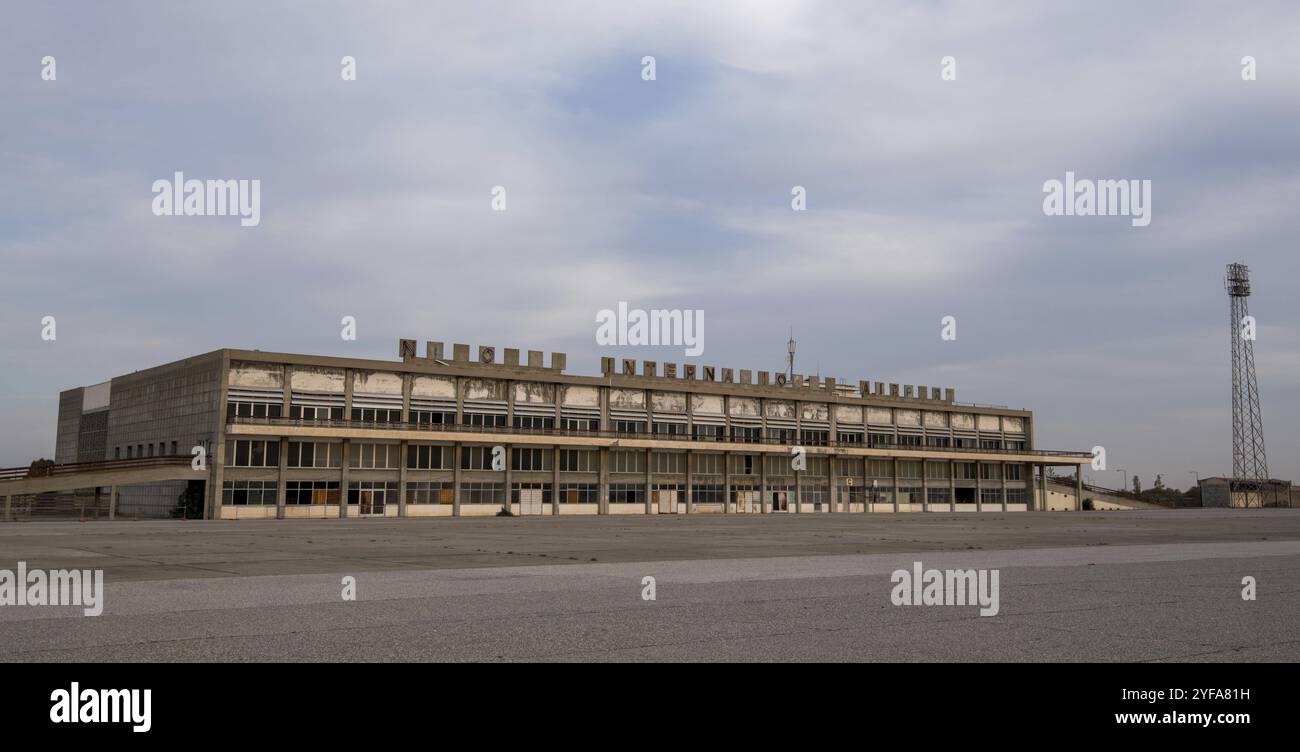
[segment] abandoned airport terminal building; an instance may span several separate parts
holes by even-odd
[[[445,358],[442,343],[428,342],[422,357],[414,340],[400,340],[398,361],[221,350],[60,393],[55,463],[101,468],[165,465],[171,469],[140,481],[112,481],[112,510],[120,515],[169,516],[187,488],[203,497],[202,516],[225,519],[494,515],[508,507],[516,515],[928,511],[1025,511],[1043,508],[1048,467],[1067,467],[1074,476],[1090,453],[1035,449],[1033,415],[1026,410],[958,403],[953,390],[862,381],[853,384],[781,373],[603,358],[599,377],[565,374],[566,354],[503,350],[455,345]],[[107,475],[86,483],[108,485]]]

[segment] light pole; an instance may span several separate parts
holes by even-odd
[[[1127,475],[1127,470],[1122,468],[1116,468],[1116,471],[1122,473],[1122,484],[1119,490],[1123,492],[1128,490]]]

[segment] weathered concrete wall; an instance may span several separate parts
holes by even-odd
[[[413,397],[448,399],[455,399],[455,380],[451,377],[444,377],[416,375],[412,379],[412,386],[411,393]]]
[[[216,352],[137,372],[113,379],[104,459],[112,459],[119,447],[122,458],[127,456],[126,446],[153,445],[156,456],[159,442],[164,445],[163,454],[170,454],[172,442],[176,442],[178,453],[189,454],[193,445],[204,444],[212,451],[218,425],[225,411],[220,396],[222,353]],[[177,496],[185,489],[186,481],[175,481],[146,486],[129,486],[120,490],[118,513],[124,516],[165,517],[175,505]]]
[[[255,388],[260,389],[283,389],[284,371],[282,366],[253,363],[232,362],[230,370],[229,383],[231,387]]]
[[[341,394],[345,392],[345,373],[343,369],[337,369],[306,366],[294,366],[291,372],[290,381],[292,390],[301,392],[332,393]]]
[[[401,395],[403,390],[402,376],[394,373],[375,371],[356,370],[354,374],[353,389],[354,394],[395,395]]]
[[[687,394],[678,392],[660,392],[656,391],[651,394],[653,412],[683,414],[687,412]]]
[[[58,463],[77,462],[79,429],[85,388],[79,387],[60,392],[59,399],[55,453],[54,460]]]
[[[550,405],[555,404],[555,385],[537,382],[522,381],[514,383],[514,402],[519,403]]]
[[[829,421],[829,406],[825,403],[801,403],[800,407],[802,419],[806,420],[825,421]]]
[[[567,406],[580,407],[599,407],[599,389],[594,387],[570,385],[563,387],[563,404]]]

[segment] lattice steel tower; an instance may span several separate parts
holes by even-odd
[[[1230,338],[1232,382],[1233,434],[1233,476],[1245,480],[1268,480],[1268,475],[1259,398],[1256,380],[1253,352],[1253,324],[1248,338],[1244,319],[1249,315],[1247,299],[1250,294],[1249,269],[1244,264],[1232,263],[1227,266],[1225,285],[1229,295],[1231,315]]]

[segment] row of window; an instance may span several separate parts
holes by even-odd
[[[748,426],[726,426],[696,424],[690,432],[694,440],[757,443],[762,435],[762,428]],[[615,419],[612,423],[614,432],[632,434],[648,433],[668,437],[684,437],[688,434],[686,422],[676,422]],[[928,436],[923,440],[926,446],[991,449],[1023,449],[1026,442],[988,438],[956,437],[940,436]],[[766,438],[781,443],[821,446],[829,445],[829,430],[768,427]],[[227,407],[227,416],[281,417],[281,405],[230,401]],[[921,435],[871,432],[865,435],[868,446],[920,446],[923,442]],[[290,417],[309,420],[341,420],[343,415],[343,407],[315,407],[294,405],[290,409]],[[401,422],[401,410],[393,408],[352,408],[351,420],[365,422]],[[411,423],[435,425],[455,424],[455,412],[412,409],[409,414]],[[506,414],[465,411],[462,425],[493,427],[506,427]],[[522,430],[553,430],[556,426],[556,418],[548,416],[515,416],[511,425]],[[600,421],[594,418],[564,418],[559,425],[562,430],[576,432],[596,432]],[[857,431],[837,431],[836,438],[841,445],[863,444],[864,433]]]
[[[398,502],[399,484],[389,481],[353,481],[348,485],[348,505],[358,506],[361,514],[382,513],[386,505]],[[340,483],[336,481],[286,481],[286,505],[338,505],[340,498]],[[226,481],[223,485],[223,505],[276,505],[277,487],[276,481]],[[416,482],[407,484],[407,504],[453,504],[454,485],[445,482]],[[462,483],[461,501],[467,504],[503,504],[503,483]],[[846,494],[851,503],[871,502],[889,504],[894,500],[893,487],[870,488],[839,486],[842,500]],[[599,484],[560,484],[560,503],[594,504],[599,502]],[[645,484],[613,483],[610,487],[610,503],[644,504]],[[720,504],[726,496],[726,487],[720,484],[695,484],[691,487],[694,504]],[[803,503],[830,503],[830,489],[825,486],[802,486],[798,493]],[[551,484],[516,484],[511,487],[511,502],[519,503],[522,490],[541,489],[543,503],[551,503]],[[947,504],[952,497],[950,488],[927,488],[924,495],[929,504]],[[923,488],[900,485],[898,492],[899,503],[920,503]],[[1003,488],[984,488],[979,490],[979,501],[984,504],[1002,504]],[[1030,492],[1022,487],[1005,490],[1005,501],[1009,504],[1027,504]],[[680,484],[653,484],[653,491],[677,491],[680,501],[683,488]],[[960,489],[957,503],[974,503],[974,489]],[[772,486],[769,491],[788,493],[793,499],[794,487]],[[732,487],[731,502],[735,504],[738,494],[756,489]]]
[[[150,443],[121,446],[114,447],[114,460],[167,456],[167,442]],[[170,441],[170,455],[178,455],[178,441]]]

